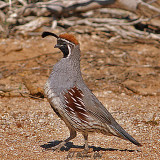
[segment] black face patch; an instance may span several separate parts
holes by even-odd
[[[67,41],[60,39],[58,39],[57,42],[56,48],[59,48],[63,53],[63,58],[66,58],[69,54],[69,46],[71,49],[72,45],[72,44],[67,42]]]
[[[65,58],[69,55],[69,51],[67,46],[61,46],[63,47],[59,48],[63,53],[63,58]]]

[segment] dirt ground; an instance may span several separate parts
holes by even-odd
[[[144,44],[140,43],[107,43],[108,38],[104,35],[90,34],[75,34],[81,45],[81,68],[84,80],[88,86],[106,107],[121,126],[144,146],[138,147],[126,141],[113,137],[108,137],[97,133],[89,135],[89,140],[90,152],[87,154],[82,153],[84,142],[82,135],[78,134],[76,138],[70,142],[60,151],[44,150],[63,140],[69,136],[68,130],[63,121],[61,121],[53,111],[45,98],[31,98],[28,91],[22,81],[22,78],[27,78],[36,86],[42,89],[51,71],[52,67],[63,55],[54,47],[56,42],[54,38],[50,37],[43,39],[40,36],[24,38],[17,37],[6,39],[0,39],[0,105],[0,159],[15,159],[31,159],[88,159],[131,159],[156,160],[160,159],[160,45],[149,43]]]

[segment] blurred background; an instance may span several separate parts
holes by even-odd
[[[62,154],[48,152],[44,155],[40,146],[53,139],[57,140],[64,139],[68,136],[63,133],[69,134],[64,124],[56,116],[50,107],[43,93],[43,87],[51,71],[54,64],[62,58],[62,53],[57,49],[53,49],[57,39],[50,37],[42,39],[41,35],[43,31],[48,31],[56,33],[58,35],[66,32],[74,34],[81,46],[81,68],[84,80],[88,86],[109,110],[121,125],[140,141],[145,144],[145,149],[138,153],[134,146],[129,149],[131,144],[117,139],[107,138],[108,141],[113,140],[106,145],[105,138],[98,136],[97,140],[90,140],[91,144],[98,147],[110,147],[114,149],[118,148],[123,150],[128,149],[126,153],[119,150],[109,152],[102,149],[98,152],[105,152],[102,154],[110,159],[125,158],[155,159],[159,159],[160,141],[160,63],[160,0],[80,0],[43,0],[39,1],[35,0],[4,0],[0,2],[0,116],[0,138],[2,142],[1,148],[0,159],[15,159],[27,157],[46,159],[51,156],[63,158],[67,156],[67,151]],[[74,143],[81,144],[81,138],[74,140]],[[70,148],[75,149],[76,147]]]

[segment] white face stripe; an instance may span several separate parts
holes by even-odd
[[[69,45],[75,46],[75,44],[65,39],[61,38],[58,39],[62,41],[63,41],[69,44],[67,44],[67,45],[69,53],[67,56],[67,57],[64,58],[69,58],[71,54],[71,46]]]
[[[71,54],[71,47],[68,45],[67,45],[69,52],[68,56],[65,58],[69,58]]]
[[[64,41],[70,44],[75,46],[75,44],[65,39],[61,38],[59,39],[63,41]]]

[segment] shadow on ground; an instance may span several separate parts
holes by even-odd
[[[93,146],[89,146],[89,148],[93,149],[94,153],[96,151],[120,151],[124,152],[122,151],[133,152],[141,152],[138,150],[133,150],[123,149],[107,148],[97,147]],[[59,150],[64,151],[69,151],[71,148],[84,149],[84,146],[74,145],[73,142],[68,142],[64,145],[66,146],[61,147],[61,149]],[[55,141],[48,142],[47,144],[44,144],[39,147],[41,147],[46,150],[52,150],[52,148],[62,142],[62,141],[55,140]]]

